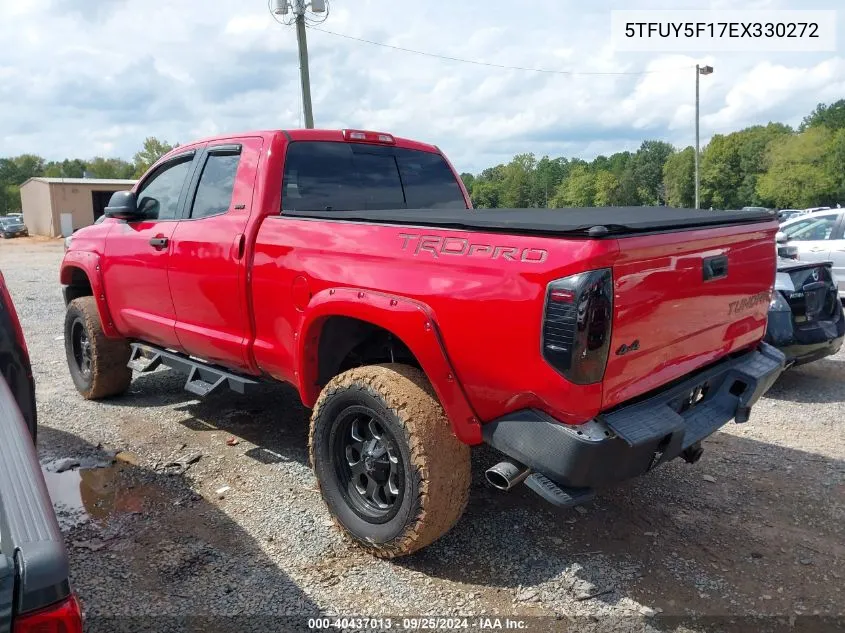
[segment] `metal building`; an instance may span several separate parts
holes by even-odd
[[[26,181],[20,188],[23,217],[30,234],[57,237],[70,235],[75,230],[93,224],[96,219],[101,216],[111,196],[115,191],[128,190],[135,184],[136,180],[101,179],[85,178],[81,179],[33,177]]]

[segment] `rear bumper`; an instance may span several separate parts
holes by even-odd
[[[841,310],[834,319],[819,321],[809,324],[796,325],[791,312],[782,311],[778,312],[770,312],[764,341],[776,347],[785,354],[788,364],[804,364],[837,353],[841,348],[845,339],[845,319]]]
[[[739,421],[746,421],[752,405],[772,386],[785,368],[784,354],[764,342],[756,350],[721,362],[661,390],[638,402],[614,409],[583,425],[566,425],[537,410],[527,409],[512,413],[484,425],[482,431],[484,440],[498,450],[563,486],[578,488],[590,488],[610,484],[632,478],[676,457],[735,418]],[[684,409],[691,395],[706,385],[706,394],[692,407]]]

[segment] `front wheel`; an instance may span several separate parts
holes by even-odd
[[[76,298],[69,304],[66,312],[64,337],[68,365],[72,380],[78,391],[87,399],[98,399],[123,393],[128,387],[132,378],[132,371],[127,366],[130,356],[130,348],[128,342],[123,339],[108,339],[103,332],[95,300],[92,296]]]
[[[323,390],[313,412],[310,435],[310,455],[322,495],[332,514],[351,537],[376,556],[391,557],[409,554],[431,543],[449,530],[459,519],[468,500],[470,477],[470,448],[457,439],[425,375],[417,368],[396,364],[386,364],[352,369],[332,379]]]

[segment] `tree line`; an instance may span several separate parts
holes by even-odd
[[[21,207],[20,194],[20,186],[28,179],[34,177],[78,178],[86,177],[112,179],[137,179],[160,157],[178,145],[171,145],[154,137],[149,137],[144,141],[142,149],[135,154],[131,162],[117,158],[95,157],[91,159],[66,159],[59,161],[47,161],[36,154],[25,154],[13,157],[0,158],[0,216],[19,211]]]
[[[796,129],[780,123],[753,126],[725,135],[715,135],[700,154],[700,189],[701,207],[738,208],[745,206],[762,206],[782,209],[832,205],[845,201],[845,98],[829,105],[820,103]],[[676,207],[694,207],[694,148],[679,149],[661,140],[645,140],[636,152],[625,151],[587,161],[577,158],[536,158],[534,154],[517,154],[509,163],[487,168],[479,174],[460,174],[477,208],[569,207],[666,205]],[[160,157],[175,146],[150,136],[130,162],[117,158],[68,159],[50,162],[32,153],[0,159],[0,216],[21,209],[19,187],[30,177],[101,178],[131,179],[139,177]]]
[[[715,135],[700,153],[700,205],[705,208],[729,209],[747,206],[761,206],[780,209],[831,206],[845,201],[845,103],[845,98],[829,105],[820,103],[796,129],[780,123],[753,126],[725,135]],[[694,178],[694,147],[677,148],[660,140],[645,140],[636,152],[625,151],[587,161],[577,158],[536,158],[534,154],[518,154],[508,163],[485,169],[479,174],[460,174],[476,206],[480,208],[568,207],[663,205],[675,207],[693,207],[695,203]]]

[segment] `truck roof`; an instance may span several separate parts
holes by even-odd
[[[260,136],[266,138],[284,134],[290,141],[323,141],[346,142],[343,129],[288,129],[286,130],[258,130],[218,135],[195,140],[187,144],[188,146],[219,141],[229,140],[233,138],[253,137]],[[393,146],[409,149],[441,154],[438,147],[434,145],[396,136],[387,132],[374,132],[378,134],[389,134],[394,140]],[[366,131],[356,129],[353,131]]]

